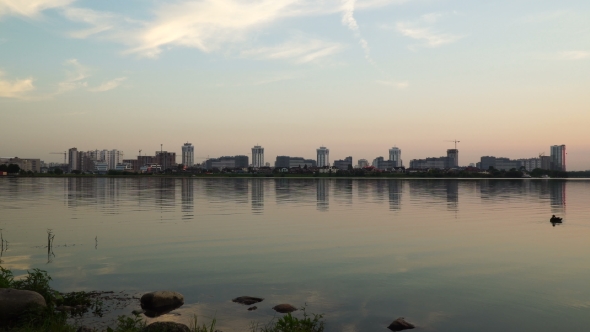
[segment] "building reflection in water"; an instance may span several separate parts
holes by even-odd
[[[339,179],[334,181],[334,189],[333,193],[335,200],[344,204],[345,205],[349,206],[353,204],[353,179]]]
[[[264,190],[265,180],[261,179],[253,178],[250,183],[251,195],[251,208],[254,213],[262,213],[264,209]]]
[[[445,181],[446,191],[447,207],[448,209],[453,211],[457,211],[458,207],[459,197],[459,181],[455,180],[451,180],[449,181]]]
[[[181,179],[181,205],[182,219],[193,219],[194,213],[193,215],[194,207],[194,181],[191,179]]]
[[[401,208],[401,200],[403,188],[403,183],[405,183],[401,180],[389,180],[388,182],[388,186],[389,204],[390,210],[400,210]]]
[[[551,209],[553,214],[561,213],[565,213],[566,203],[566,185],[567,181],[555,180],[551,180],[549,185],[550,199]]]
[[[317,209],[320,211],[327,211],[329,207],[329,196],[330,182],[332,182],[328,179],[319,179],[317,180],[316,181],[316,187]]]

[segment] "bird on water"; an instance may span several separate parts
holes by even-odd
[[[561,217],[557,217],[554,215],[552,215],[552,217],[550,219],[551,222],[561,222],[562,220],[562,218]]]

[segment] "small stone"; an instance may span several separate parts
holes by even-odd
[[[257,308],[257,306],[253,306],[251,307],[250,307],[246,310],[251,311],[258,309]]]
[[[239,303],[245,305],[251,305],[256,303],[261,302],[265,299],[262,298],[246,296],[242,296],[233,299],[232,302]]]
[[[288,313],[293,312],[297,310],[296,308],[289,304],[279,304],[272,308],[273,309],[278,312],[281,313]]]
[[[139,315],[145,312],[145,310],[139,309],[135,309],[137,310],[133,310],[132,313],[133,314],[135,315]]]
[[[5,318],[15,317],[21,314],[26,310],[32,307],[46,307],[45,299],[37,292],[25,290],[19,290],[4,288],[0,290],[0,319]]]
[[[183,324],[174,322],[155,322],[143,328],[141,332],[190,332],[190,331],[189,327]]]
[[[156,292],[147,293],[142,296],[140,300],[142,309],[146,310],[155,311],[161,311],[168,310],[172,308],[178,308],[184,304],[184,298],[182,294],[176,292],[170,291],[154,291]]]
[[[414,325],[406,321],[405,321],[404,317],[400,317],[392,322],[388,327],[391,331],[400,331],[408,329],[414,329],[415,327]]]

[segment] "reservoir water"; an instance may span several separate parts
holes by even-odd
[[[34,267],[46,270],[53,277],[52,286],[62,291],[97,290],[123,291],[139,294],[150,291],[170,289],[184,294],[186,305],[164,319],[183,321],[195,314],[205,321],[216,316],[220,331],[246,331],[252,322],[265,323],[277,315],[270,307],[284,302],[299,307],[307,304],[308,312],[324,313],[327,331],[387,331],[386,326],[397,317],[404,317],[424,331],[588,331],[590,323],[590,180],[438,180],[244,178],[194,179],[154,178],[0,178],[0,230],[9,247],[2,252],[0,265],[21,276]],[[244,295],[264,297],[255,312],[231,302],[232,298]],[[47,252],[47,229],[55,235],[52,253]],[[552,225],[548,219],[554,214],[563,217],[563,224]],[[126,314],[139,305],[135,304],[121,312]]]

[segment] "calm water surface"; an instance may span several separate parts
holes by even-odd
[[[389,331],[384,327],[401,315],[425,331],[588,331],[590,323],[590,180],[432,180],[246,179],[74,178],[0,179],[0,228],[10,247],[1,254],[2,265],[20,275],[33,268],[46,269],[54,279],[53,286],[63,291],[100,289],[138,293],[166,288],[184,293],[186,304],[175,315],[163,318],[183,321],[195,314],[201,317],[217,317],[221,331],[244,331],[252,321],[266,322],[276,315],[270,308],[279,303],[290,303],[298,307],[307,303],[310,312],[325,313],[328,331]],[[243,295],[265,297],[258,310],[249,313],[244,306],[232,303],[230,299]],[[55,233],[53,255],[47,256],[47,228]],[[552,213],[564,217],[564,224],[554,226],[548,221]]]

